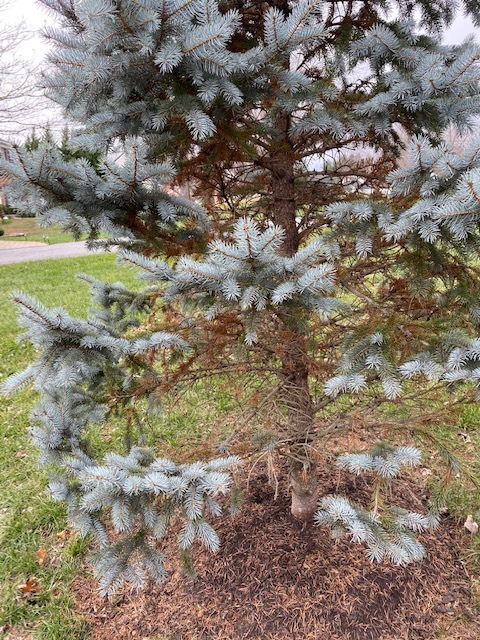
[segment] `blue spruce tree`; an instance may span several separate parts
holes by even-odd
[[[478,270],[480,203],[480,138],[473,133],[479,111],[480,50],[472,40],[458,46],[441,45],[441,31],[452,21],[454,4],[441,0],[388,0],[348,2],[301,0],[41,0],[60,21],[46,32],[52,44],[51,67],[43,79],[47,93],[78,126],[68,156],[52,143],[18,151],[16,161],[2,166],[14,179],[19,203],[35,192],[45,224],[56,221],[75,235],[87,233],[92,244],[118,245],[120,261],[137,265],[148,284],[142,292],[88,278],[97,308],[86,321],[72,318],[61,309],[49,310],[21,293],[16,296],[27,337],[40,349],[39,360],[6,384],[9,391],[31,382],[42,394],[31,431],[44,463],[55,471],[50,487],[53,498],[67,501],[71,522],[82,533],[93,533],[100,547],[94,563],[105,593],[127,580],[139,585],[164,576],[161,543],[173,518],[181,517],[180,549],[188,567],[188,551],[196,540],[214,552],[220,542],[209,520],[222,512],[220,494],[229,492],[238,458],[230,455],[205,462],[178,464],[163,457],[132,429],[123,452],[110,453],[100,461],[87,437],[90,425],[104,423],[116,408],[131,416],[137,411],[154,411],[163,396],[199,378],[254,372],[271,385],[265,399],[276,403],[275,433],[264,438],[265,451],[275,450],[288,461],[293,517],[314,522],[366,545],[370,558],[404,563],[421,558],[424,550],[413,534],[435,525],[437,516],[412,513],[385,503],[384,490],[404,467],[420,462],[417,449],[380,444],[370,451],[340,457],[339,468],[373,477],[373,505],[357,506],[343,496],[318,496],[316,467],[332,431],[362,415],[363,425],[374,425],[382,406],[393,402],[407,408],[409,430],[442,383],[473,399],[480,381],[480,289]],[[461,152],[447,144],[447,130],[470,134]],[[480,2],[464,0],[461,8],[479,24]],[[115,533],[112,540],[104,522],[110,517]]]

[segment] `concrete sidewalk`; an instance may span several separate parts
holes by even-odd
[[[50,246],[45,243],[41,242],[35,242],[23,240],[15,241],[4,240],[0,240],[0,252],[5,250],[14,249],[27,248],[41,246]]]
[[[89,255],[96,253],[88,249],[84,241],[63,243],[50,245],[38,242],[20,241],[0,241],[0,265],[4,265],[22,262],[60,258],[77,257]]]

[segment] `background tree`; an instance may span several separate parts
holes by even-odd
[[[62,122],[60,111],[51,101],[46,100],[43,92],[38,83],[42,69],[42,65],[30,55],[34,33],[22,22],[13,22],[9,17],[9,9],[12,5],[12,0],[1,0],[0,5],[1,34],[0,47],[0,137],[7,138],[15,137],[20,139],[34,126],[41,128],[47,126],[48,122]]]
[[[33,154],[42,147],[43,152],[48,148],[60,154],[63,161],[68,162],[84,158],[95,168],[98,164],[101,153],[89,150],[79,149],[71,145],[71,136],[69,127],[67,125],[63,128],[60,142],[56,141],[51,127],[48,123],[37,132],[36,127],[32,128],[31,132],[26,136],[22,146],[24,150]],[[25,217],[36,217],[38,211],[43,209],[45,202],[37,191],[32,193],[31,189],[27,188],[26,190],[17,190],[16,196],[12,194],[13,201],[17,203],[18,209],[11,209],[11,213]],[[42,216],[39,220],[40,225],[46,221]]]
[[[46,203],[43,218],[96,240],[100,230],[123,249],[119,258],[140,267],[152,286],[140,293],[90,280],[99,308],[88,321],[78,321],[57,310],[50,312],[30,298],[17,296],[28,337],[43,351],[38,362],[9,381],[10,390],[31,380],[43,393],[34,434],[45,462],[68,469],[67,480],[53,480],[52,494],[67,501],[77,529],[96,532],[103,545],[108,538],[101,520],[110,508],[119,539],[96,562],[106,590],[125,578],[141,583],[146,573],[161,576],[161,557],[149,538],[162,539],[173,512],[186,520],[179,542],[186,552],[196,537],[212,550],[219,544],[205,517],[221,511],[215,495],[228,489],[228,470],[236,458],[180,467],[144,448],[145,435],[134,430],[132,416],[162,403],[164,396],[200,378],[251,373],[263,384],[264,431],[263,444],[288,459],[294,517],[312,519],[366,542],[372,558],[409,562],[422,554],[411,533],[436,523],[436,519],[391,508],[380,499],[379,489],[405,465],[418,464],[416,451],[384,445],[338,463],[355,472],[376,472],[374,507],[368,512],[341,498],[326,497],[318,510],[316,466],[332,432],[354,423],[361,414],[364,428],[392,425],[410,432],[415,424],[428,425],[430,401],[443,383],[474,399],[480,353],[475,330],[479,320],[478,247],[478,137],[457,154],[443,139],[446,129],[469,130],[478,114],[479,49],[472,41],[452,48],[439,44],[439,32],[452,18],[452,7],[442,2],[372,2],[165,0],[42,0],[62,19],[59,29],[48,29],[55,71],[44,79],[47,91],[84,129],[75,141],[80,149],[104,150],[107,155],[93,167],[87,157],[65,159],[53,146],[17,152],[17,164],[5,165],[22,191],[35,189]],[[110,454],[98,465],[84,435],[89,424],[106,419],[121,406],[129,424],[127,454]],[[394,404],[406,421],[386,419],[380,408]],[[464,2],[462,8],[478,22],[480,8],[477,2]],[[106,152],[121,143],[124,155],[115,162]],[[193,201],[175,195],[175,188],[187,186]],[[407,140],[409,160],[396,167]],[[433,35],[419,34],[416,15]],[[420,388],[407,382],[418,375]]]

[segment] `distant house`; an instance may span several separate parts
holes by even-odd
[[[12,145],[6,141],[0,139],[0,157],[9,161],[13,160],[12,149]],[[5,186],[9,185],[10,179],[6,178],[0,176],[0,205],[7,205],[7,199],[5,194],[3,190]]]

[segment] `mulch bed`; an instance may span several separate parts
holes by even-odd
[[[464,536],[460,526],[445,517],[438,529],[420,537],[429,554],[423,562],[405,567],[369,563],[361,546],[346,542],[334,543],[326,530],[313,525],[302,525],[290,516],[288,494],[284,486],[276,502],[266,477],[259,472],[251,481],[243,508],[233,521],[228,516],[215,523],[222,540],[221,550],[215,556],[199,550],[196,556],[197,580],[186,578],[177,566],[175,542],[169,543],[166,552],[170,559],[170,578],[160,587],[153,587],[139,593],[126,588],[110,602],[98,596],[93,578],[89,574],[79,577],[74,586],[75,609],[88,620],[92,640],[134,639],[185,640],[423,640],[434,638],[453,640],[478,640],[480,636],[480,617],[472,603],[470,577],[461,556],[460,537]],[[322,479],[324,493],[339,492],[366,504],[368,493],[363,482],[356,485],[350,477],[342,478],[339,487],[335,477],[326,474]],[[398,485],[394,497],[413,510],[425,510],[421,478],[413,478]]]

